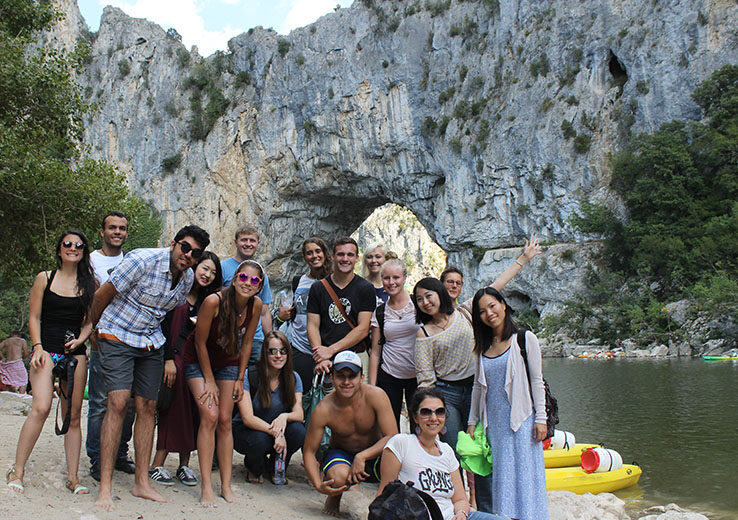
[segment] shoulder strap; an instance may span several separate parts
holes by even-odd
[[[443,520],[443,516],[437,503],[434,498],[425,492],[417,488],[413,488],[421,499],[422,499],[426,506],[430,515],[431,520]]]
[[[424,326],[423,324],[421,327],[421,329],[427,338],[428,336],[429,338],[429,335],[427,331]]]
[[[52,282],[53,282],[56,272],[56,268],[49,273],[45,273],[47,278],[46,290],[47,289],[49,289]]]
[[[323,285],[333,301],[346,321],[352,329],[356,327],[350,319],[347,314],[345,308],[343,304],[338,297],[327,278],[321,279],[322,286]]]
[[[472,324],[472,319],[471,315],[467,309],[462,305],[458,305],[456,309],[463,316],[464,316],[469,323]]]
[[[531,398],[533,398],[531,382],[529,369],[527,356],[526,339],[526,329],[519,329],[517,332],[517,340],[519,349],[524,362],[527,377],[529,385],[529,389],[531,394]]]
[[[299,285],[300,280],[302,275],[297,275],[293,277],[291,284],[291,287],[294,295]]]
[[[379,327],[380,334],[379,343],[380,345],[384,345],[386,342],[386,338],[384,333],[385,315],[386,303],[383,302],[377,306],[376,311],[376,317]]]

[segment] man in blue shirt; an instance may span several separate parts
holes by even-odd
[[[220,262],[223,275],[223,287],[229,286],[240,263],[246,260],[252,260],[255,255],[259,245],[260,238],[258,230],[252,225],[246,224],[236,229],[234,242],[236,249],[236,255]],[[272,320],[268,305],[273,303],[268,276],[264,270],[264,281],[262,289],[257,295],[263,303],[259,321],[254,336],[252,349],[248,365],[255,365],[259,359],[265,334],[272,331]]]
[[[127,254],[104,284],[96,292],[91,311],[91,321],[97,332],[99,361],[108,394],[107,407],[101,430],[100,466],[101,480],[96,506],[107,511],[112,510],[112,475],[115,456],[119,445],[123,420],[131,393],[135,394],[136,415],[134,441],[136,458],[135,481],[132,491],[134,496],[160,502],[170,502],[152,488],[147,475],[153,441],[156,403],[163,374],[163,345],[165,341],[160,325],[167,312],[184,303],[194,281],[194,274],[191,269],[210,242],[208,233],[196,226],[187,226],[179,231],[168,247],[157,249],[138,249]]]

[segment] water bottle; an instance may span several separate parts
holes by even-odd
[[[277,454],[275,461],[273,483],[276,485],[287,485],[286,474],[286,467],[284,455],[284,452]]]

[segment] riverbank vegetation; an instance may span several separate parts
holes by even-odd
[[[87,234],[92,246],[97,244],[101,217],[110,210],[121,210],[131,216],[131,240],[126,244],[127,248],[156,245],[161,231],[159,217],[128,189],[125,175],[108,162],[90,159],[81,143],[84,117],[95,107],[87,103],[74,77],[90,46],[79,45],[77,50],[68,51],[44,44],[42,34],[53,26],[62,16],[50,3],[31,0],[8,0],[0,3],[0,216],[3,224],[0,228],[0,280],[0,339],[10,331],[25,325],[28,290],[34,273],[55,266],[53,247],[58,233],[67,228],[79,228]]]
[[[549,331],[563,330],[576,337],[596,338],[609,343],[630,337],[643,344],[682,339],[695,331],[688,328],[696,323],[722,322],[722,330],[738,327],[738,66],[728,65],[716,71],[694,91],[692,98],[703,111],[704,120],[700,122],[674,121],[664,124],[656,133],[636,135],[627,147],[613,158],[611,187],[621,198],[626,212],[621,217],[605,205],[583,202],[572,224],[581,231],[604,239],[598,264],[589,274],[589,292],[567,303],[562,314],[550,318],[544,323]],[[673,320],[669,303],[688,299],[688,319]]]

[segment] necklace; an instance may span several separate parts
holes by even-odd
[[[442,326],[434,321],[433,323],[443,331],[447,330],[446,329],[449,325],[450,320],[450,316],[446,315],[446,320],[445,318],[444,326]]]

